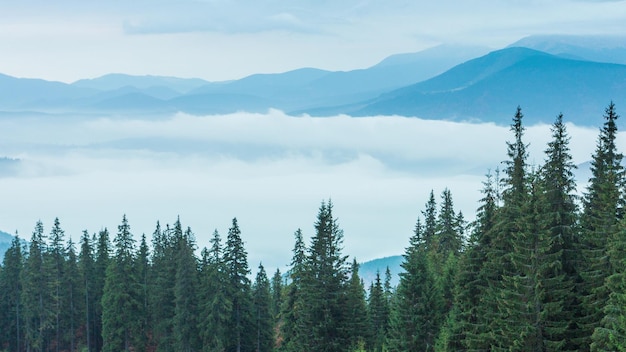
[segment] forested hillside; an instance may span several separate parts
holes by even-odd
[[[247,230],[234,218],[226,234],[215,231],[209,244],[196,244],[194,232],[178,219],[171,225],[156,224],[150,243],[132,229],[125,215],[114,232],[105,228],[94,235],[85,230],[77,244],[68,239],[58,218],[47,232],[42,222],[36,223],[27,247],[17,237],[5,254],[0,271],[0,349],[8,351],[324,351],[617,351],[626,349],[626,266],[624,261],[626,193],[626,176],[616,144],[618,116],[613,102],[605,110],[591,165],[591,176],[582,196],[577,195],[568,135],[562,114],[556,118],[541,166],[528,163],[522,111],[519,107],[512,118],[510,142],[505,145],[508,155],[502,170],[487,171],[475,219],[468,222],[455,207],[450,190],[432,191],[416,220],[413,237],[407,239],[399,285],[392,287],[390,273],[380,272],[366,288],[358,275],[359,265],[343,252],[343,233],[330,200],[322,202],[314,222],[314,230],[307,244],[302,230],[295,230],[292,257],[286,281],[279,270],[268,274],[260,262],[253,278],[243,239]]]

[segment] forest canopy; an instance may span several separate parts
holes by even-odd
[[[469,221],[455,208],[451,190],[432,191],[417,216],[413,235],[407,239],[399,285],[392,287],[390,271],[380,272],[367,288],[359,276],[359,264],[343,252],[343,233],[330,199],[322,201],[314,221],[314,231],[307,244],[301,229],[294,230],[292,258],[287,272],[267,273],[261,262],[253,277],[243,239],[245,232],[234,217],[226,233],[215,230],[209,242],[200,249],[193,231],[178,219],[172,225],[157,222],[150,241],[134,233],[125,214],[116,230],[84,231],[76,244],[67,236],[58,217],[48,231],[39,220],[26,244],[16,236],[0,265],[0,351],[371,351],[626,351],[626,267],[623,253],[626,248],[625,213],[626,176],[616,143],[618,114],[612,102],[605,110],[591,164],[591,176],[582,195],[578,194],[564,115],[556,116],[541,166],[529,164],[522,109],[518,107],[512,120],[503,169],[486,173],[475,219]]]

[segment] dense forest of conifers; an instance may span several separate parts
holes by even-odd
[[[193,232],[177,221],[171,226],[156,226],[150,246],[144,236],[136,243],[125,215],[114,236],[105,229],[92,236],[85,230],[78,244],[66,240],[58,218],[46,236],[42,223],[38,221],[27,247],[17,238],[6,253],[0,271],[0,349],[8,351],[324,351],[626,351],[626,198],[626,177],[616,145],[618,115],[612,102],[605,112],[591,166],[592,175],[582,196],[577,196],[567,131],[561,114],[552,126],[552,138],[546,147],[544,165],[528,165],[522,113],[518,107],[511,126],[513,140],[507,144],[508,158],[502,171],[486,177],[475,221],[467,223],[460,212],[455,212],[450,191],[444,189],[439,203],[432,191],[406,249],[399,286],[391,288],[389,271],[365,289],[358,275],[358,265],[342,253],[343,234],[333,214],[331,201],[321,203],[310,242],[305,244],[301,230],[296,230],[292,261],[286,277],[277,270],[270,279],[261,264],[253,281],[237,220],[233,220],[224,242],[217,230],[198,258]]]

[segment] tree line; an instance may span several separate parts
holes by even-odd
[[[358,273],[360,265],[343,254],[343,235],[330,200],[321,202],[310,241],[306,244],[301,230],[295,231],[292,259],[286,274],[277,270],[270,277],[261,263],[253,280],[238,222],[234,218],[224,240],[217,229],[198,256],[194,232],[178,220],[162,227],[158,221],[149,245],[144,234],[137,242],[125,215],[113,236],[106,228],[93,235],[84,230],[78,245],[67,239],[57,218],[48,234],[38,221],[27,246],[16,236],[0,267],[0,349],[8,351],[282,351],[291,352],[422,351],[626,351],[626,245],[626,176],[616,143],[618,115],[612,102],[606,109],[591,164],[591,176],[581,197],[577,195],[568,133],[561,114],[555,119],[542,165],[529,165],[522,110],[518,107],[511,125],[512,141],[506,143],[508,157],[502,170],[486,176],[474,221],[468,223],[455,209],[451,192],[446,188],[438,199],[431,190],[406,247],[398,287],[392,287],[389,269],[366,288]]]

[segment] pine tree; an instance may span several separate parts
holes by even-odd
[[[585,261],[579,269],[583,281],[578,294],[582,296],[582,313],[579,346],[585,349],[591,344],[591,337],[594,330],[599,327],[603,316],[603,311],[609,295],[605,281],[614,272],[607,252],[610,240],[618,231],[618,223],[623,217],[624,201],[623,197],[624,175],[624,170],[621,164],[622,154],[618,153],[616,145],[617,129],[616,121],[619,117],[612,102],[604,113],[605,122],[600,132],[595,152],[592,158],[591,168],[592,176],[589,181],[589,185],[583,199],[583,213],[581,219],[581,246]]]
[[[93,334],[95,346],[95,351],[101,351],[103,347],[103,334],[102,317],[103,311],[102,300],[104,291],[105,281],[107,269],[111,261],[109,234],[108,229],[104,228],[103,230],[99,231],[97,239],[93,239],[97,242],[96,247],[96,255],[93,280],[93,288],[94,316],[94,323]]]
[[[520,303],[519,292],[515,292],[519,273],[514,264],[513,253],[522,246],[524,239],[532,239],[525,230],[528,219],[525,215],[525,209],[529,195],[529,190],[526,159],[527,159],[526,145],[523,141],[524,128],[522,123],[523,115],[519,106],[513,118],[511,130],[514,134],[514,142],[507,142],[507,154],[509,158],[506,162],[505,177],[502,181],[503,186],[502,195],[503,204],[497,213],[492,235],[491,246],[487,253],[487,260],[484,268],[489,289],[486,294],[490,306],[485,309],[491,322],[490,327],[495,338],[491,341],[495,350],[499,350],[519,347],[520,340],[528,326],[517,320],[522,318],[515,316],[522,308],[510,306]]]
[[[22,351],[24,336],[23,335],[22,300],[21,296],[22,292],[22,282],[20,277],[22,275],[24,261],[22,250],[22,243],[18,236],[14,236],[10,247],[5,253],[0,273],[0,348],[10,351]]]
[[[620,223],[624,222],[624,198],[625,172],[621,163],[623,155],[617,152],[616,144],[617,130],[616,120],[620,117],[616,114],[615,106],[612,101],[605,111],[605,123],[600,132],[599,140],[592,162],[592,177],[583,201],[582,230],[582,244],[587,266],[580,272],[583,279],[583,306],[585,310],[583,336],[592,331],[591,351],[603,351],[622,347],[624,342],[622,316],[620,304],[624,293],[623,277],[624,267],[623,263],[624,233]]]
[[[262,264],[260,264],[258,270],[252,289],[253,293],[253,317],[255,324],[255,351],[259,352],[272,351],[274,343],[273,339],[272,326],[271,306],[270,283],[264,268]]]
[[[62,306],[66,308],[62,313],[62,320],[65,320],[63,335],[61,338],[65,342],[65,346],[71,351],[76,351],[80,341],[77,338],[79,330],[79,323],[82,319],[84,309],[82,300],[81,287],[81,277],[78,265],[76,251],[74,244],[70,237],[65,250],[67,254],[65,264],[65,268],[62,279],[63,301]]]
[[[196,321],[197,303],[196,301],[197,295],[198,278],[197,273],[197,259],[194,254],[195,248],[195,238],[189,227],[183,235],[180,220],[177,220],[174,226],[174,233],[177,238],[178,248],[176,254],[176,271],[174,291],[175,297],[174,303],[175,307],[175,314],[173,320],[174,334],[176,343],[174,348],[178,351],[185,352],[195,351],[198,346],[198,342],[196,338],[198,334]],[[180,238],[178,234],[180,230]]]
[[[388,339],[389,343],[388,351],[433,351],[435,342],[441,322],[439,313],[443,304],[442,296],[436,284],[432,269],[429,267],[427,255],[427,239],[425,235],[424,228],[418,218],[414,234],[410,240],[410,244],[405,253],[402,267],[406,271],[400,274],[400,282],[397,288],[392,305],[390,319],[390,327]]]
[[[48,348],[48,344],[50,339],[50,330],[54,323],[53,318],[54,318],[52,309],[49,305],[50,299],[50,284],[44,266],[44,257],[46,250],[43,225],[41,221],[37,221],[29,246],[29,253],[25,263],[22,278],[23,285],[22,290],[23,315],[24,319],[25,344],[26,350],[33,351],[42,351]]]
[[[252,337],[245,332],[253,330],[251,311],[251,285],[248,276],[250,273],[247,260],[247,254],[241,238],[241,234],[236,217],[232,221],[232,225],[229,229],[224,254],[224,261],[227,279],[226,284],[227,293],[231,299],[232,303],[232,314],[228,322],[227,337],[226,341],[227,345],[226,351],[234,351],[238,352],[251,350],[254,344]]]
[[[349,341],[345,334],[346,324],[346,312],[345,305],[347,285],[347,270],[346,263],[347,257],[342,255],[343,232],[339,227],[337,221],[333,216],[332,211],[333,206],[331,200],[327,203],[322,202],[315,225],[315,233],[311,240],[311,244],[308,250],[302,283],[303,332],[308,332],[308,337],[304,342],[305,349],[312,352],[325,352],[344,351]]]
[[[370,326],[367,315],[367,304],[365,298],[365,292],[362,281],[359,275],[359,265],[354,258],[351,268],[347,291],[346,312],[346,329],[345,334],[348,340],[346,345],[352,350],[357,350],[360,346],[364,346],[371,338],[371,333]]]
[[[150,303],[149,281],[151,269],[149,259],[149,248],[147,243],[145,234],[142,234],[140,245],[135,260],[134,267],[139,286],[137,301],[139,302],[138,310],[137,314],[138,318],[137,325],[137,329],[138,333],[134,336],[134,345],[137,352],[145,351],[147,346],[149,345],[149,337],[151,329],[150,320],[149,301]]]
[[[301,229],[297,229],[294,234],[295,241],[289,274],[290,282],[286,288],[286,297],[283,305],[281,308],[281,319],[278,330],[277,343],[279,350],[294,352],[305,350],[305,342],[308,337],[305,327],[304,314],[303,281],[305,273],[306,255],[306,250]]]
[[[102,300],[103,342],[103,351],[110,352],[129,351],[133,348],[132,344],[137,333],[137,313],[140,303],[137,299],[139,289],[138,282],[133,266],[134,260],[134,242],[126,216],[124,215],[121,223],[118,227],[118,232],[114,240],[115,254],[107,268],[105,283]]]
[[[152,259],[152,272],[150,288],[151,293],[150,297],[150,308],[153,324],[152,328],[153,334],[153,344],[156,345],[156,350],[160,352],[174,352],[173,347],[175,343],[173,335],[173,327],[174,307],[171,303],[175,301],[174,286],[176,271],[176,266],[174,262],[174,242],[172,238],[172,232],[168,225],[163,231],[158,221],[152,237],[153,248]]]
[[[277,268],[271,280],[271,307],[272,325],[275,327],[280,319],[280,312],[283,302],[283,278],[279,268]]]
[[[575,190],[574,171],[576,167],[573,163],[569,147],[569,139],[561,113],[552,126],[552,139],[545,152],[547,159],[540,172],[539,186],[540,194],[539,205],[536,210],[535,224],[539,225],[540,234],[539,241],[539,273],[541,281],[538,300],[541,307],[537,320],[542,321],[540,335],[546,350],[573,351],[579,349],[572,341],[578,334],[575,323],[578,303],[574,295],[575,284],[578,280],[576,267],[580,260],[576,227],[578,223]]]
[[[389,307],[379,272],[377,270],[375,278],[369,289],[368,300],[368,316],[371,327],[370,328],[372,338],[368,344],[371,350],[375,352],[382,352],[384,348],[385,344],[388,326],[388,321]]]
[[[221,238],[217,230],[215,230],[212,237],[210,250],[203,250],[201,276],[201,286],[199,302],[199,308],[202,313],[199,328],[199,333],[204,352],[213,352],[224,351],[226,344],[226,332],[232,309],[232,302],[226,292],[226,284],[227,280],[225,267],[222,252]]]
[[[50,279],[51,307],[54,317],[53,330],[54,328],[54,342],[55,350],[59,352],[65,341],[62,341],[63,331],[65,327],[60,324],[64,323],[62,318],[63,312],[69,308],[61,305],[66,302],[63,296],[62,288],[63,284],[62,279],[64,275],[65,265],[64,231],[61,229],[59,219],[55,218],[53,226],[49,237],[50,241],[47,258],[48,260],[44,262],[45,269],[48,274]]]
[[[84,330],[86,348],[89,352],[95,350],[94,342],[95,342],[94,332],[95,324],[95,306],[100,303],[94,301],[95,281],[94,283],[95,269],[95,261],[93,255],[93,249],[88,231],[84,230],[81,239],[80,245],[81,247],[78,259],[78,267],[80,274],[82,288],[81,290],[84,300],[84,315],[82,319]]]
[[[491,238],[494,225],[498,197],[492,173],[488,173],[483,184],[482,194],[475,221],[472,225],[472,230],[467,248],[460,258],[455,283],[455,288],[453,314],[454,321],[448,325],[450,332],[444,351],[462,350],[475,351],[488,350],[493,343],[491,333],[488,309],[493,305],[484,298],[488,288],[488,279],[491,273],[485,270],[485,264],[487,260],[487,253],[491,246]]]

